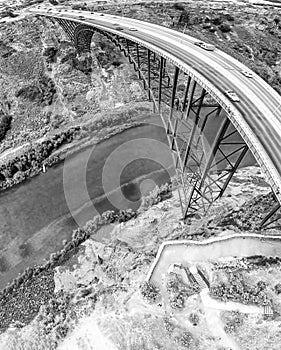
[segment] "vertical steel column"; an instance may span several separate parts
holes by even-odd
[[[162,87],[163,74],[164,64],[164,59],[161,55],[160,62],[159,78],[159,82],[158,99],[158,103],[159,113],[161,109],[161,103]]]
[[[141,78],[140,69],[140,59],[139,50],[139,46],[137,42],[136,46],[137,56],[138,71],[139,80]]]
[[[195,80],[193,80],[192,85],[191,91],[187,106],[184,117],[184,120],[188,120],[187,119],[189,115],[190,110],[191,110],[193,98],[195,92],[196,86],[197,84]]]
[[[175,68],[174,77],[173,81],[172,94],[170,102],[170,111],[167,128],[167,135],[170,131],[169,128],[172,121],[173,112],[175,99],[176,92],[177,88],[177,84],[179,72],[179,69],[176,65]]]
[[[198,99],[199,103],[197,107],[196,114],[197,116],[197,114],[199,115],[201,110],[204,99],[206,95],[206,90],[203,88],[201,92],[200,98]]]
[[[185,154],[183,160],[183,171],[185,167],[186,167],[190,152],[191,148],[191,145],[197,128],[199,121],[199,116],[198,114],[195,118],[191,132],[189,136],[188,143],[187,141],[187,146],[185,152]]]
[[[148,96],[150,101],[151,99],[151,94],[150,90],[151,86],[151,61],[150,63],[151,57],[151,53],[150,49],[147,49],[147,55],[148,65],[147,63],[148,69]]]
[[[130,52],[129,41],[130,40],[126,39],[127,49],[129,57],[130,57]]]
[[[183,167],[185,168],[187,164],[187,163],[191,148],[191,146],[197,127],[199,123],[200,117],[200,113],[202,105],[205,95],[205,91],[203,88],[200,96],[199,105],[195,115],[195,119],[187,145],[183,161]],[[191,107],[188,107],[187,112],[185,116],[185,120],[187,119],[188,115],[188,109],[189,111]],[[193,96],[195,89],[195,83],[192,88],[192,96]],[[189,101],[189,106],[193,105],[190,103],[191,99]]]
[[[186,107],[188,96],[189,89],[191,81],[191,77],[189,75],[188,78],[186,86],[184,98],[182,107],[182,111],[183,113]]]

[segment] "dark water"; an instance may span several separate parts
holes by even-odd
[[[146,124],[130,129],[72,156],[62,163],[50,169],[44,174],[33,178],[19,186],[0,194],[0,288],[4,287],[6,283],[30,265],[42,263],[44,258],[48,258],[49,254],[61,248],[63,239],[70,239],[72,230],[88,221],[96,214],[109,209],[132,208],[138,208],[142,194],[147,193],[156,185],[166,183],[174,174],[172,157],[167,145],[165,130],[161,126],[153,124]],[[207,132],[207,138],[211,138],[214,131],[218,126],[219,121],[215,121]],[[242,165],[254,164],[252,157],[247,157]],[[113,191],[120,185],[122,190]]]

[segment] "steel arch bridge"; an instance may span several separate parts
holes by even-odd
[[[281,197],[281,115],[280,111],[281,97],[254,72],[252,79],[245,76],[240,72],[247,69],[243,64],[219,50],[210,52],[194,45],[196,39],[161,26],[133,19],[103,14],[68,10],[44,9],[31,9],[31,13],[48,18],[53,22],[59,24],[80,53],[90,52],[92,36],[96,33],[102,34],[122,51],[132,65],[148,94],[148,98],[153,102],[155,110],[160,116],[164,124],[170,148],[172,152],[178,177],[182,183],[180,194],[183,218],[200,210],[207,211],[214,201],[222,196],[233,175],[248,151],[251,152],[262,169],[276,199],[276,204],[260,225],[267,225],[277,218],[276,212],[280,209]],[[214,123],[217,118],[221,121],[211,145],[206,145],[204,134],[210,123]],[[225,90],[233,90],[238,94],[240,101],[235,102],[225,94]]]

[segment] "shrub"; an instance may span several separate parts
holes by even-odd
[[[151,283],[149,282],[144,282],[141,286],[140,291],[144,299],[148,301],[148,302],[155,303],[159,296],[160,296],[160,292],[159,288],[158,288]]]
[[[221,17],[216,17],[210,21],[215,25],[219,25],[222,24],[223,21]]]
[[[281,295],[281,283],[279,283],[274,286],[275,293],[279,295],[280,293]]]
[[[193,345],[194,341],[194,337],[193,336],[190,332],[186,331],[180,336],[175,338],[175,342],[187,348],[189,348]]]
[[[234,21],[235,18],[231,15],[227,13],[226,15],[225,13],[225,19],[228,21]]]
[[[172,333],[174,331],[175,327],[175,326],[166,316],[164,319],[164,328],[165,328],[167,332]]]
[[[184,5],[181,3],[175,3],[174,6],[175,9],[180,11],[184,11],[185,9]]]
[[[101,217],[103,221],[103,222],[107,223],[111,223],[115,222],[116,218],[116,215],[114,211],[113,210],[109,210],[104,212],[103,212],[101,216]]]
[[[12,117],[3,113],[0,110],[0,141],[4,139],[8,130],[10,129],[11,121],[12,121]]]
[[[234,273],[228,273],[229,282],[220,282],[214,286],[211,286],[210,290],[210,294],[215,298],[224,301],[232,300],[233,301],[237,301],[247,305],[248,304],[253,304],[262,306],[270,303],[268,296],[264,290],[265,286],[261,280],[256,286],[249,285],[244,279],[240,272],[236,272]]]
[[[225,24],[221,24],[219,27],[220,30],[225,33],[228,32],[232,31],[231,30],[231,28],[229,24],[223,23]]]
[[[180,293],[178,293],[170,295],[169,300],[171,308],[175,309],[179,309],[180,310],[184,308],[185,304],[185,300],[184,296]]]
[[[194,313],[192,313],[189,315],[189,319],[190,323],[191,323],[195,326],[198,325],[199,321],[199,317],[198,314]]]
[[[161,187],[156,186],[154,190],[147,196],[143,198],[142,197],[142,202],[141,207],[146,208],[150,207],[153,205],[155,205],[162,201],[172,197],[172,185],[167,183],[166,184],[159,186]]]
[[[242,326],[244,321],[243,314],[237,311],[233,311],[229,314],[228,315],[226,320],[226,324],[224,328],[224,329],[226,333],[234,333],[236,332],[238,328]]]

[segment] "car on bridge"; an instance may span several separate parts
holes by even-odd
[[[113,23],[114,29],[119,30],[124,30],[123,26],[122,28],[118,23]]]
[[[129,28],[128,30],[133,31],[139,31],[137,29],[132,27],[133,28]]]
[[[230,100],[234,102],[239,102],[240,100],[236,93],[234,91],[230,90],[226,90],[225,93],[227,97],[229,97]]]
[[[241,73],[247,77],[249,78],[253,78],[254,77],[252,72],[251,72],[247,70],[241,70]]]
[[[209,44],[202,42],[195,42],[194,45],[198,46],[208,51],[213,51],[215,50],[215,46],[211,44]]]

